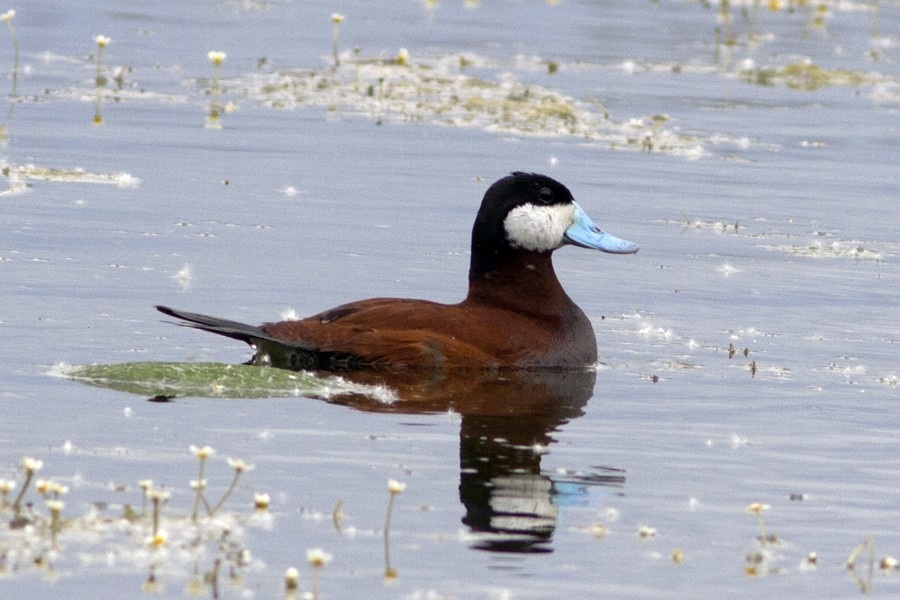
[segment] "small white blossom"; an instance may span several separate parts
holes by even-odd
[[[211,447],[209,445],[200,447],[191,444],[190,449],[195,456],[201,460],[205,460],[215,454],[215,450]]]
[[[151,500],[158,501],[163,501],[168,500],[171,495],[171,491],[160,488],[154,488],[147,491],[147,495]]]
[[[299,571],[296,567],[291,567],[286,570],[284,575],[285,589],[291,591],[296,590],[299,585]]]
[[[332,558],[332,555],[319,548],[315,548],[307,550],[307,562],[314,568],[319,568],[328,564]]]
[[[239,473],[249,471],[253,469],[254,465],[246,463],[245,460],[228,458],[227,461],[230,467]]]
[[[43,467],[43,462],[34,458],[25,456],[27,457],[23,457],[21,464],[24,469],[28,472],[34,473],[39,470]]]
[[[168,539],[168,533],[164,530],[160,529],[153,535],[147,538],[147,544],[154,548],[158,548],[164,546]]]
[[[771,508],[770,505],[762,504],[758,502],[753,502],[745,508],[746,512],[751,514],[758,515],[762,512]]]

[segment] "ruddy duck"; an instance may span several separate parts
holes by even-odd
[[[468,295],[458,304],[443,304],[424,300],[375,298],[345,304],[304,319],[267,323],[258,326],[157,306],[159,311],[182,320],[185,325],[247,342],[257,350],[250,362],[295,370],[344,370],[563,369],[590,368],[597,360],[596,338],[589,319],[564,291],[551,264],[551,253],[566,244],[618,254],[637,253],[638,245],[603,232],[587,215],[564,185],[544,175],[516,172],[495,182],[486,192],[472,230]]]

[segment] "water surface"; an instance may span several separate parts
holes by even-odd
[[[0,156],[8,170],[0,215],[0,477],[23,482],[22,455],[44,460],[39,475],[68,485],[58,550],[46,553],[50,532],[2,532],[4,595],[120,597],[145,588],[174,599],[216,564],[241,563],[232,579],[223,566],[216,586],[196,584],[203,596],[278,597],[287,567],[301,568],[300,593],[313,586],[305,550],[320,547],[334,556],[317,578],[321,598],[390,597],[542,598],[849,597],[862,586],[877,597],[897,594],[898,573],[868,572],[868,551],[859,556],[856,578],[843,565],[853,549],[873,534],[876,560],[900,554],[897,526],[898,269],[898,2],[876,3],[825,2],[821,27],[812,11],[765,10],[732,2],[732,46],[718,8],[697,2],[419,3],[208,2],[151,6],[140,2],[64,4],[40,0],[18,7],[12,22],[20,44],[17,93]],[[487,185],[511,170],[534,170],[559,178],[602,226],[642,245],[637,256],[608,256],[566,248],[554,259],[564,287],[593,320],[601,355],[597,371],[560,381],[404,382],[424,402],[393,402],[320,390],[311,397],[251,399],[192,397],[161,403],[48,375],[56,365],[154,361],[239,363],[250,356],[243,344],[170,326],[151,309],[160,303],[257,323],[292,310],[302,316],[360,297],[383,295],[458,301],[464,293],[471,221]],[[229,455],[254,463],[198,546],[190,517],[197,467],[190,444],[216,448],[207,468],[208,493],[215,501],[230,483]],[[417,94],[435,72],[463,90],[480,89],[457,119],[400,103],[401,81]],[[173,492],[162,518],[171,539],[161,552],[150,551],[148,519],[121,526],[122,505],[141,506],[139,480],[150,478]],[[534,98],[553,98],[569,133],[552,120],[513,125],[490,111],[512,97],[524,112]],[[220,128],[206,127],[213,100],[210,49],[228,52],[222,67]],[[272,97],[271,87],[310,72],[330,85],[306,95]],[[389,478],[408,485],[396,499],[386,556],[383,533]],[[112,38],[103,55],[100,126],[96,126],[96,34]],[[5,95],[12,87],[13,48],[4,30],[0,46]],[[340,30],[341,71],[332,72],[332,11],[346,15]],[[765,529],[780,541],[760,546],[752,502],[762,503]],[[269,516],[252,515],[256,493],[271,495]],[[409,69],[391,63],[401,47],[409,49]],[[27,496],[44,519],[46,504],[32,489]],[[345,517],[336,529],[331,513],[340,499]],[[380,76],[395,87],[367,95]],[[223,543],[218,527],[230,529],[235,546]],[[62,171],[64,181],[50,181],[42,170]]]

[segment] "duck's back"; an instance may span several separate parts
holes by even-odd
[[[581,310],[573,304],[561,315],[531,315],[470,299],[451,305],[421,300],[374,298],[340,306],[302,320],[263,324],[261,329],[273,337],[328,358],[330,362],[345,363],[348,368],[390,368],[493,369],[535,367],[570,367],[591,365],[596,359],[596,343],[590,323]]]

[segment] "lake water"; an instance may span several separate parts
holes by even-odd
[[[23,455],[44,461],[38,476],[67,486],[58,525],[33,484],[19,504],[33,524],[14,529],[9,505],[0,531],[0,596],[33,598],[138,596],[284,597],[284,570],[300,569],[298,593],[328,598],[649,598],[746,597],[797,598],[895,597],[900,575],[879,566],[900,554],[897,508],[900,504],[900,285],[897,192],[900,187],[900,1],[732,2],[726,14],[716,1],[433,2],[82,2],[33,0],[13,7],[18,63],[5,22],[0,29],[0,84],[8,103],[0,198],[0,479],[24,484]],[[560,179],[601,226],[642,246],[639,254],[619,257],[565,248],[554,256],[561,282],[594,322],[601,358],[595,373],[534,379],[394,382],[407,401],[324,385],[309,397],[249,399],[190,397],[161,402],[56,376],[61,365],[145,361],[242,363],[251,353],[240,343],[171,326],[151,306],[163,304],[255,323],[373,296],[419,297],[450,302],[464,295],[471,222],[487,185],[512,170],[539,171]],[[216,514],[192,520],[198,467],[190,445],[214,447],[204,475],[209,505],[221,498],[233,477],[226,456],[254,463]],[[156,546],[138,482],[147,478],[168,490]],[[385,536],[389,478],[403,483]],[[306,563],[311,548],[323,548],[333,559],[316,571]],[[338,30],[339,68],[334,69],[332,12],[346,15]],[[217,90],[208,51],[226,51]],[[98,89],[95,35],[111,38],[103,50]],[[256,494],[269,494],[268,512],[253,512]],[[854,569],[844,564],[866,540]]]

